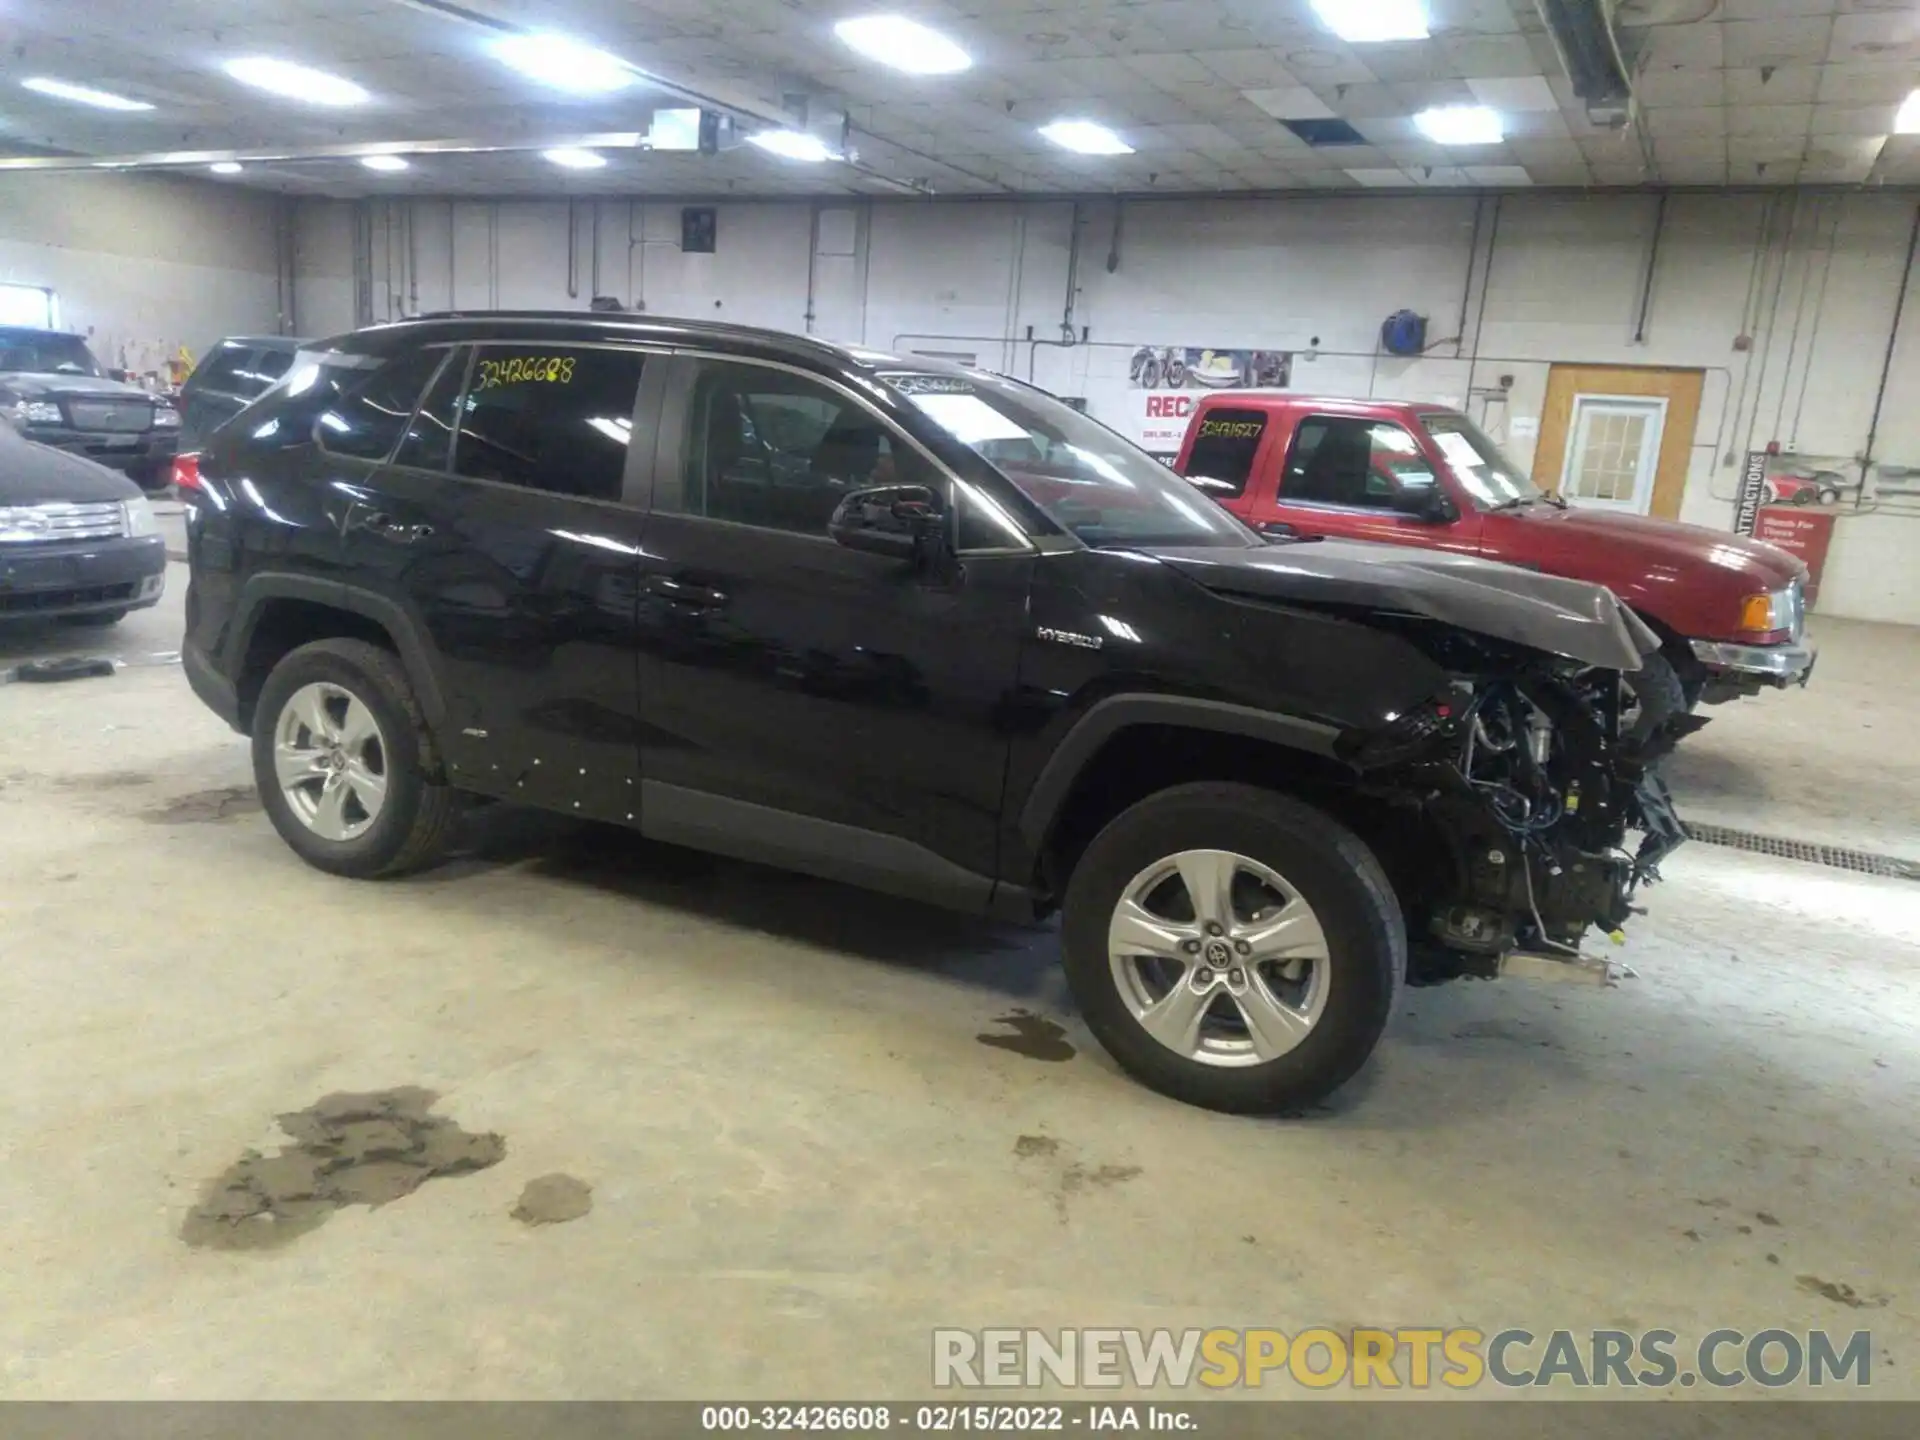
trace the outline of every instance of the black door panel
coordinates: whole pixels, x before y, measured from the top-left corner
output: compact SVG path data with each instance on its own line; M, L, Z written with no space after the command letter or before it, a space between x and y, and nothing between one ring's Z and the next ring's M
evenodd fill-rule
M1004 727L1016 671L1032 560L1024 554L953 558L932 567L840 546L824 535L837 498L866 484L926 483L950 506L944 475L861 405L821 382L769 367L683 360L671 385L662 429L656 506L644 530L638 634L642 650L642 771L649 789L676 802L649 830L669 839L688 813L708 828L764 809L898 841L858 860L862 874L910 852L924 857L898 887L948 901L973 892L928 877L996 873L996 834L1008 740ZM766 833L721 848L748 854ZM825 861L800 867L838 875Z
M417 617L440 666L450 714L441 739L451 775L463 787L583 816L627 822L638 812L638 664L634 633L641 513L625 499L651 461L651 445L630 445L644 355L632 349L544 345L475 347L472 364L464 352L448 365L409 422L394 457L365 484L342 490L344 535L357 574L378 576L390 595ZM482 440L449 445L465 421L485 426Z

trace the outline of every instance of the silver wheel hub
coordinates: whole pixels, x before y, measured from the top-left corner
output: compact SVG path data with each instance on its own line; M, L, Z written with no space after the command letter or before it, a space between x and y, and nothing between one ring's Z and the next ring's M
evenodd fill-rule
M330 682L316 682L298 689L285 703L275 724L273 750L275 774L289 809L297 820L321 838L337 842L355 839L372 826L384 806L389 785L388 752L381 729L366 703L346 688Z
M1186 1058L1214 1066L1243 1067L1267 1063L1299 1046L1324 1014L1330 983L1328 942L1315 912L1296 888L1268 865L1230 851L1192 850L1165 857L1141 871L1125 888L1110 921L1108 949L1113 980L1134 1018L1160 1043Z

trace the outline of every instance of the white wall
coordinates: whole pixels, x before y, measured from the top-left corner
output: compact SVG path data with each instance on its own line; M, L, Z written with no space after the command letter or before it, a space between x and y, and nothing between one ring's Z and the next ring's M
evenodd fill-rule
M273 199L266 196L212 183L130 175L11 174L0 179L0 281L54 288L61 325L85 333L104 364L142 371L157 370L184 345L196 357L224 334L274 332L280 328Z
M1141 398L1127 387L1128 359L1140 344L1292 350L1297 390L1447 400L1470 408L1525 466L1533 441L1509 429L1513 417L1538 418L1554 361L1699 367L1706 382L1682 518L1727 528L1742 455L1773 440L1806 454L1849 458L1864 449L1916 203L1912 194L1676 194L1661 208L1655 195L1332 197L1127 202L1091 202L776 202L721 205L716 255L681 254L678 204L581 203L549 202L372 205L372 318L452 305L584 307L594 291L594 211L599 213L599 290L652 313L774 326L887 349L964 355L1088 400L1094 413L1124 428ZM1819 607L1825 613L1920 623L1920 504L1841 517ZM301 321L309 334L351 326L353 207L307 204L300 211ZM1920 466L1920 300L1904 318L1875 448L1880 459ZM1409 361L1375 354L1380 320L1402 306L1429 316L1430 353ZM1653 282L1642 338L1636 338L1649 266Z

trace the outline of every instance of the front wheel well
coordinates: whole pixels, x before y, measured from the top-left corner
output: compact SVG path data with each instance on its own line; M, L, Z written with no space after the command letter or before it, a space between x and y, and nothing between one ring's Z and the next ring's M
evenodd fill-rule
M304 644L323 639L357 639L397 653L395 640L381 624L357 612L315 601L288 597L276 597L263 601L248 636L246 648L235 679L241 727L251 730L254 709L267 678L282 657Z
M1228 781L1257 786L1295 797L1345 824L1374 851L1410 917L1440 876L1452 876L1451 845L1424 808L1362 789L1354 771L1336 761L1257 738L1182 726L1145 724L1127 727L1109 738L1076 776L1046 832L1038 860L1038 893L1058 899L1089 842L1114 818L1154 793L1192 782Z

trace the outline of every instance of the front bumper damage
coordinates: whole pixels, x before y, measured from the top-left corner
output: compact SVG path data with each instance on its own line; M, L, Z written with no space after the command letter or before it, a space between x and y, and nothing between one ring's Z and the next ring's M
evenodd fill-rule
M1770 685L1776 689L1790 689L1795 685L1804 685L1812 679L1812 667L1821 654L1805 642L1786 645L1739 645L1723 639L1694 639L1688 642L1695 658L1710 671L1709 689L1729 689L1742 695L1750 695Z

